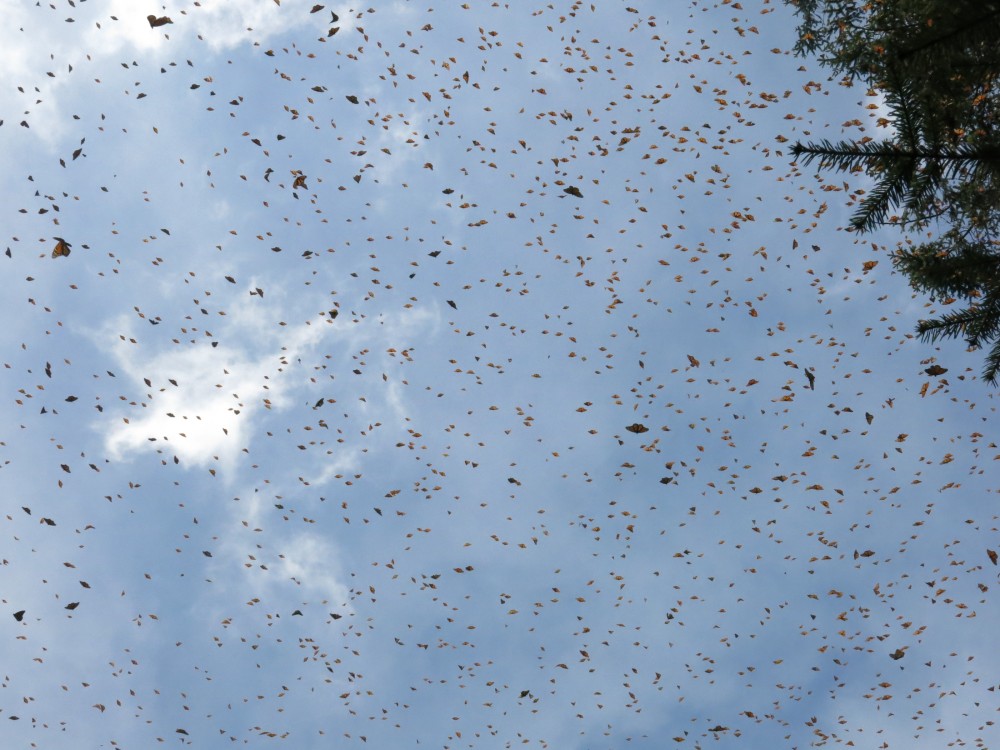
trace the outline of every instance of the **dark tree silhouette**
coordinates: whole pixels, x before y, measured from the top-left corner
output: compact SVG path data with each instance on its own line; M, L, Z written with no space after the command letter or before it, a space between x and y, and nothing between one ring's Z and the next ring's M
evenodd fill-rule
M851 218L851 230L864 233L893 224L914 236L937 236L931 242L908 243L894 253L894 268L907 275L913 288L949 305L961 300L967 307L919 323L916 330L925 341L962 337L973 349L993 345L987 355L984 378L995 386L1000 378L1000 100L1000 2L897 0L893 2L863 2L852 0L789 0L801 18L797 53L816 56L848 85L859 83L883 97L889 112L890 137L879 142L868 137L855 141L796 143L791 151L804 166L815 162L819 169L866 174L874 183Z

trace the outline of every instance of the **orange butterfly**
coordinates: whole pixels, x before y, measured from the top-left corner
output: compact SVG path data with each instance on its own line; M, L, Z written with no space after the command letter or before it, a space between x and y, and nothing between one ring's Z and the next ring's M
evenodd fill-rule
M57 242L52 252L51 257L56 258L61 256L68 257L71 251L71 245L63 239L59 237L55 237Z
M640 423L635 423L624 428L633 433L640 434L648 431L648 428L644 425Z

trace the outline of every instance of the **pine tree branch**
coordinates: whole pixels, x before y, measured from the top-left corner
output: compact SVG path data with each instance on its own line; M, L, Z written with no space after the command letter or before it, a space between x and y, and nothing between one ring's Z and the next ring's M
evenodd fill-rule
M986 358L982 378L990 385L996 387L1000 378L1000 340L998 340L991 349Z
M988 11L972 19L946 33L933 37L918 45L902 50L898 55L899 61L904 61L929 48L967 32L972 31L983 33L984 22L1000 16L1000 11L995 4L990 3L986 6Z

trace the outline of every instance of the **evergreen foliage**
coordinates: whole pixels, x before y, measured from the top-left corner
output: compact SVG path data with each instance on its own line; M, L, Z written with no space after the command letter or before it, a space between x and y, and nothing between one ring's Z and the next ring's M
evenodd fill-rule
M801 19L796 53L816 56L848 85L859 83L883 97L890 116L882 123L892 128L888 139L795 144L791 151L805 165L815 163L821 169L865 174L875 182L851 218L851 230L864 233L892 224L915 236L936 236L932 241L907 245L894 254L894 267L908 276L912 287L947 305L961 300L967 307L918 324L917 332L926 341L962 337L973 349L989 347L983 377L995 386L1000 378L1000 21L1000 2L948 0L788 0Z

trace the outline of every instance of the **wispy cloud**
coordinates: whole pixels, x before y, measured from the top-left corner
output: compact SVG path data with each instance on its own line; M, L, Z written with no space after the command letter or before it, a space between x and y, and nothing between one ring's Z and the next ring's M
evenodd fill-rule
M108 322L94 340L98 347L109 351L137 391L146 391L138 417L133 405L119 407L121 419L104 431L105 447L116 460L140 453L159 451L175 456L187 465L233 471L240 455L259 431L258 420L264 410L280 411L292 405L294 392L301 391L306 399L315 395L315 383L288 373L288 364L312 351L323 341L336 341L338 347L357 345L380 346L378 360L387 370L393 358L388 351L434 325L437 317L429 310L420 308L341 329L327 325L323 318L275 330L264 307L248 298L229 307L226 322L213 339L221 343L215 348L206 341L188 348L151 349L130 342L136 317L120 316ZM366 410L370 419L403 421L405 414L404 396L398 384L390 382L384 398L367 398L355 408ZM324 461L311 481L319 485L355 463L359 451L350 446L331 462ZM294 308L295 300L282 293L281 286L271 283L268 296L277 305L284 301Z
M219 333L224 342L215 349L206 343L197 347L146 352L115 332L131 330L133 318L119 318L105 327L102 340L114 342L107 348L136 388L148 390L146 407L137 419L123 412L122 420L105 433L106 448L115 459L146 451L165 450L190 465L234 469L238 455L254 436L255 416L263 409L282 409L288 405L288 395L298 384L282 374L282 362L311 347L324 335L324 326L298 326L281 339L282 345L256 334L263 328L263 313L254 313L248 304L235 307L231 323Z

